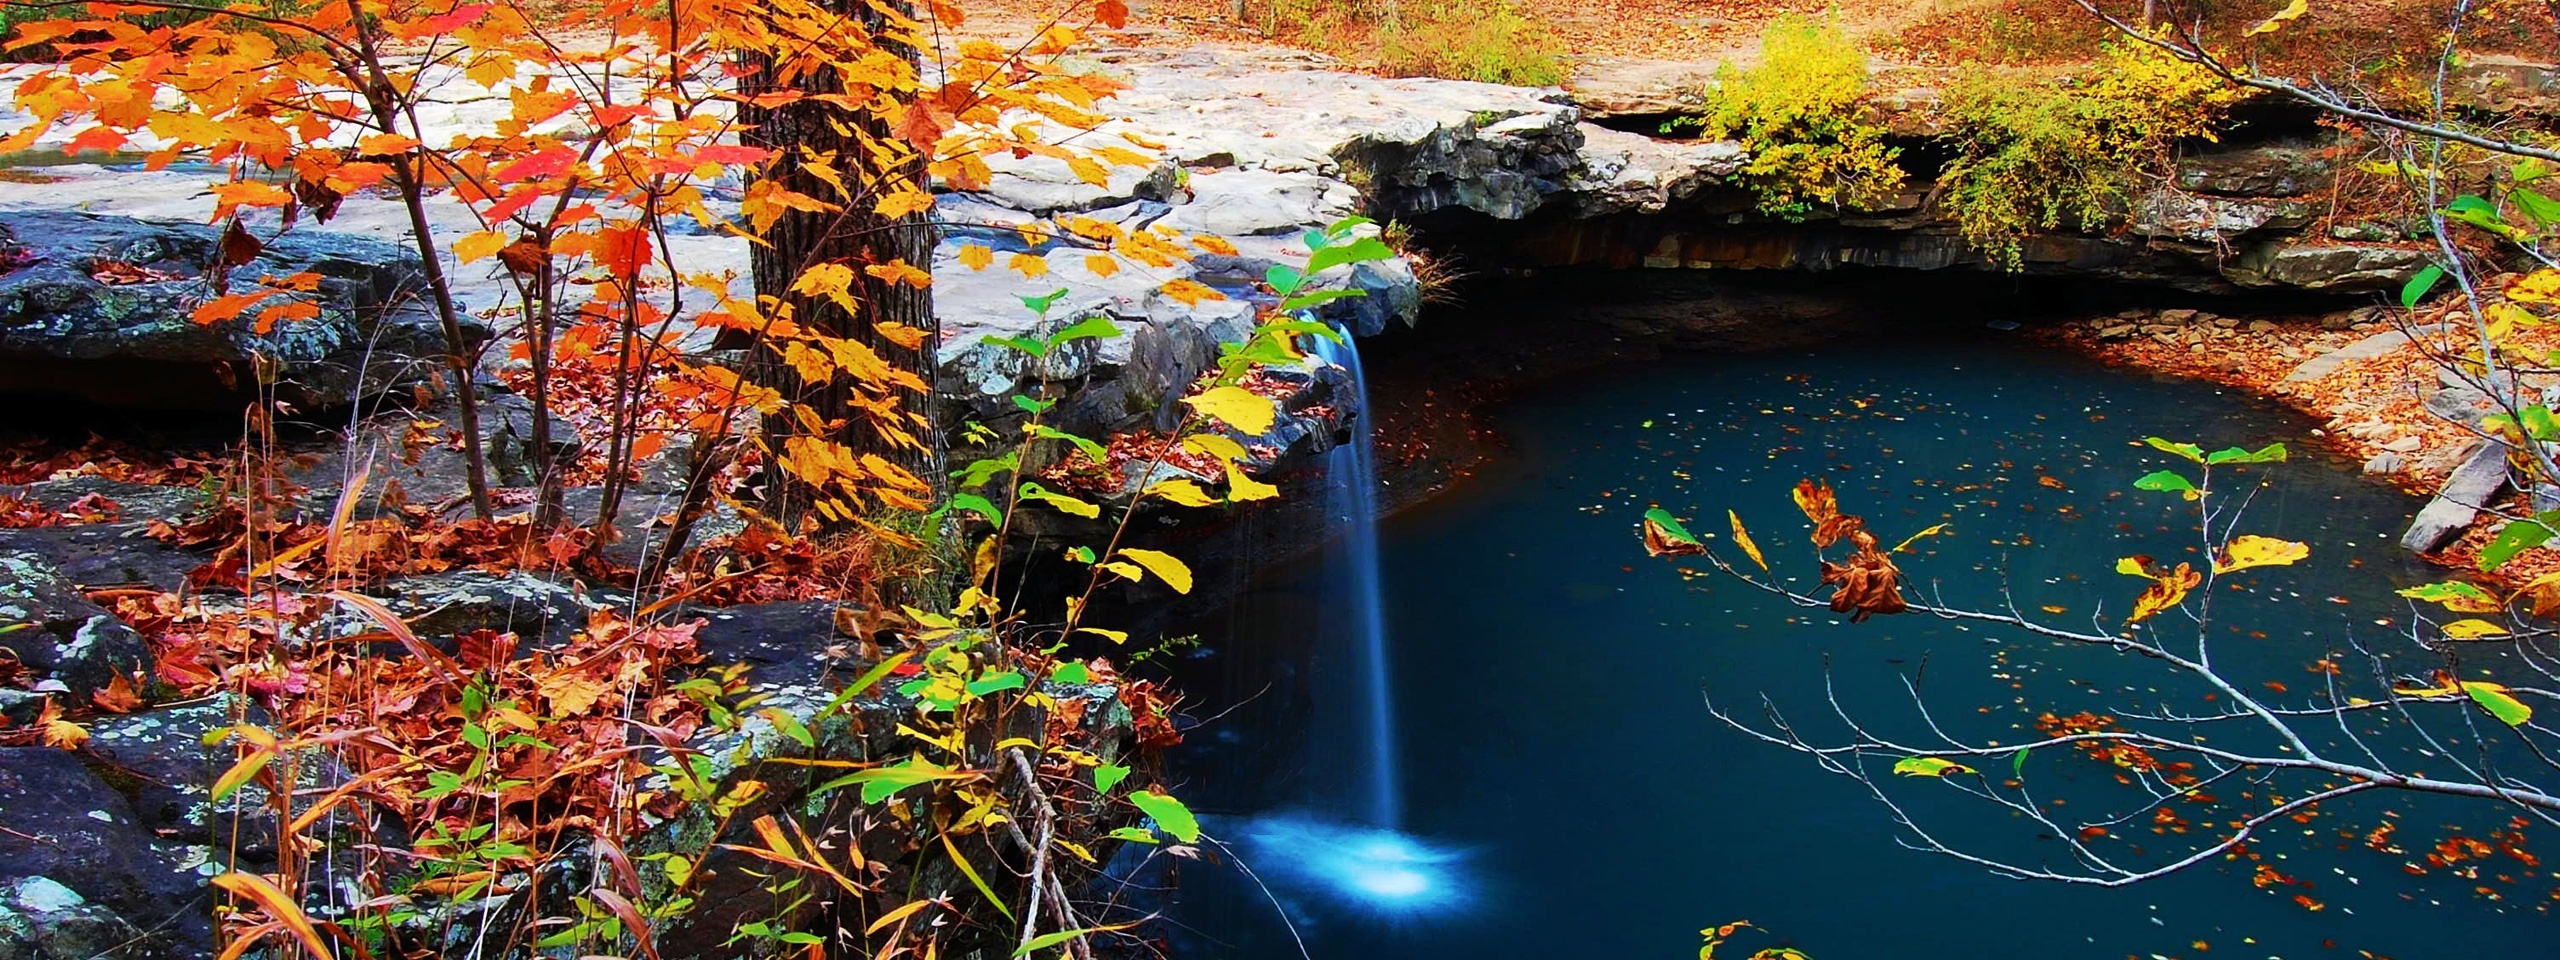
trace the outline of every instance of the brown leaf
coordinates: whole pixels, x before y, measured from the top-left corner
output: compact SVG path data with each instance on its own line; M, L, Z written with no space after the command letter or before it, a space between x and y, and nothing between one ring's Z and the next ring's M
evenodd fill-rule
M108 687L92 692L92 701L98 707L111 713L122 714L132 713L143 706L144 702L136 693L128 678L121 674L113 675Z
M251 262L263 251L265 244L249 232L237 217L230 221L219 242L216 263L223 268L237 267Z
M1899 592L1900 571L1887 556L1869 546L1840 563L1823 562L1821 582L1836 588L1828 606L1833 612L1851 613L1851 623L1861 622L1873 614L1899 614L1909 609Z
M1642 539L1648 555L1654 557L1699 555L1708 552L1702 542L1674 537L1650 516L1643 520Z
M517 240L500 249L496 255L511 273L521 276L535 276L549 260L549 253L546 247L528 235Z
M325 184L305 179L297 179L292 187L300 205L309 210L316 219L324 224L335 216L344 198L343 194Z

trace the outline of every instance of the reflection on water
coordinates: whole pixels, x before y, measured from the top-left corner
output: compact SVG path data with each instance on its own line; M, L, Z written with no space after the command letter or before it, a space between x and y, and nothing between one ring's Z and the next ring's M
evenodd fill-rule
M1655 502L1711 531L1735 508L1797 589L1816 589L1790 485L1821 476L1890 543L1933 523L1953 524L1901 564L1923 586L1977 607L2003 603L2074 625L2120 616L2142 582L2111 572L2117 556L2187 559L2194 536L2177 498L2130 491L2133 479L2170 465L2138 441L2156 434L2217 447L2284 441L2309 452L2304 421L2201 385L2133 377L2019 346L1990 341L1671 360L1537 391L1499 414L1512 451L1461 492L1391 518L1381 530L1398 741L1409 839L1275 813L1317 809L1336 822L1359 817L1364 723L1328 694L1364 683L1357 649L1325 629L1329 577L1318 567L1278 571L1202 634L1213 647L1174 678L1206 723L1174 759L1179 791L1195 808L1224 814L1217 829L1271 889L1219 863L1186 865L1169 909L1175 957L1268 960L1308 953L1319 960L1687 956L1701 927L1745 918L1822 960L1895 957L2082 958L2549 957L2551 878L2504 855L2477 877L2407 871L2442 837L2503 827L2511 810L2379 793L2260 835L2242 855L2124 889L2004 880L1968 863L1916 851L1863 787L1714 723L1700 693L1758 720L1762 697L1813 736L1838 736L1832 694L1887 736L1928 737L1903 683L1915 678L1934 719L1965 738L2026 740L2045 711L2213 710L2209 692L2137 658L1914 615L1855 624L1643 556L1637 517ZM2315 665L2357 638L2389 653L2386 671L2425 676L2434 661L2394 637L2410 613L2391 588L2441 577L2406 560L2391 544L2414 503L2307 456L2266 471L2246 531L2310 542L2314 555L2297 566L2251 570L2215 592L2215 665L2245 687L2302 707L2323 683ZM2021 862L2071 866L2067 846L1944 782L1900 780L1883 785L1934 836ZM2018 765L2022 776L2074 816L2117 790L2111 767L2042 754ZM2193 836L2147 821L2120 825L2106 843L2128 862L2193 848ZM2372 741L2423 768L2424 746ZM1432 902L1436 911L1381 911L1381 902ZM2281 792L2284 784L2231 784L2217 790ZM2364 839L2385 823L2397 839L2378 848ZM2253 884L2263 865L2288 882Z

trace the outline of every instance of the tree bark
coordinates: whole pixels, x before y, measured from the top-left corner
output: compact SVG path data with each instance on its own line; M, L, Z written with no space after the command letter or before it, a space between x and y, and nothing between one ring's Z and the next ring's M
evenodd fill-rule
M799 149L835 153L841 169L868 161L856 138L835 129L840 123L868 138L895 139L885 120L869 117L850 119L837 108L811 97L776 107L741 106L742 142L776 152L761 176L795 192L845 206L839 212L786 211L751 252L751 272L757 295L792 305L792 317L801 327L863 343L888 363L932 383L931 353L939 337L930 291L870 276L861 267L903 260L919 269L930 269L936 231L925 213L887 219L872 211L873 196L862 195L847 203L829 184L801 167ZM750 379L810 408L823 419L844 421L831 437L859 455L874 454L930 481L939 458L936 452L893 444L847 403L854 387L842 381L808 384L765 343L751 362ZM791 293L793 283L807 267L828 262L851 264L856 274L850 292L860 312L849 312L825 296L807 297ZM768 465L764 492L767 510L779 519L796 520L811 503L808 492ZM841 93L843 87L833 70L813 70L787 85L814 96ZM766 417L762 426L769 445L778 451L785 438L809 432L789 412ZM745 97L779 90L770 63L758 58L739 84ZM875 32L884 28L879 14L861 0L830 0L831 9ZM894 322L928 331L922 350L903 347L877 332L876 323ZM844 169L848 183L923 177L923 170L880 171ZM941 446L932 432L919 426L909 431L932 449ZM911 395L900 402L921 413L931 398ZM918 50L903 50L910 63L919 63Z

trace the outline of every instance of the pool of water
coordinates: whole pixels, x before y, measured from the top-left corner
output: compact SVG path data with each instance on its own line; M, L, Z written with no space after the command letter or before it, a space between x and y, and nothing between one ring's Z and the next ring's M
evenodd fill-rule
M1925 732L1901 684L1915 674L1935 718L1961 736L2022 741L2036 714L2099 708L2210 710L2203 690L2137 658L1913 615L1852 624L1643 554L1637 518L1657 501L1731 551L1723 511L1734 508L1795 587L1814 590L1810 549L1786 491L1800 477L1823 477L1889 541L1941 521L1953 526L1901 565L1951 600L1994 607L2005 583L2021 610L2082 627L2099 604L2118 617L2143 584L2110 568L2129 553L2178 559L2193 536L2174 497L2130 491L2135 477L2174 464L2138 442L2151 434L2221 446L2283 441L2308 454L2307 421L2207 385L2149 379L1998 338L1972 343L1898 343L1655 362L1531 390L1495 414L1510 449L1466 487L1386 521L1381 536L1404 831L1385 835L1357 827L1363 785L1358 656L1338 640L1322 562L1275 571L1201 632L1207 646L1175 671L1201 723L1172 762L1181 792L1254 873L1248 877L1219 852L1185 864L1166 909L1177 958L1674 957L1694 954L1700 928L1744 918L1771 932L1728 954L1784 942L1820 958L2421 957L2554 957L2550 877L2502 856L2477 879L2403 871L2450 828L2477 836L2510 816L2482 805L2383 796L2270 832L2252 851L2304 885L2254 886L2252 861L2216 861L2168 878L2117 890L2021 882L1898 843L1910 837L1860 785L1717 723L1701 695L1758 722L1761 696L1814 736L1836 736L1825 683L1862 719L1904 737ZM2215 598L2216 663L2244 686L2302 706L2323 680L2312 666L2353 634L2392 652L2396 672L2425 673L2432 661L2393 637L2410 612L2390 588L2440 577L2403 558L2392 541L2416 504L2314 455L2262 475L2244 529L2311 543L2314 555ZM2060 843L1942 783L1903 779L1883 785L1925 827L1966 848L2036 863L2067 863ZM2034 755L2023 768L2042 796L2088 805L2125 796L2092 760ZM2149 862L2185 840L2143 822L2099 843L2126 862ZM2362 835L2388 821L2407 854L2370 850Z

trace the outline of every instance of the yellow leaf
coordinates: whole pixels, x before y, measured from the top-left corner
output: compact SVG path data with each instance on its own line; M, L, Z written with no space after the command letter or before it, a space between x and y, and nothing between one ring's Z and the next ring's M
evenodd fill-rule
M931 209L935 201L931 194L920 190L907 189L891 193L881 198L875 205L875 212L883 218L896 219Z
M1261 482L1250 477L1238 462L1228 461L1226 473L1229 486L1229 500L1233 502L1247 502L1275 498L1280 494L1276 485Z
M1096 565L1101 569L1131 581L1142 581L1144 577L1142 568L1134 564L1120 561L1106 561Z
M237 181L212 186L210 190L222 206L280 207L292 202L294 198L291 194L273 185L257 181Z
M44 722L42 736L46 745L65 750L78 750L88 742L90 735L85 728L74 722L58 719L49 719Z
M543 678L537 684L538 690L552 706L552 715L564 717L584 715L614 687L601 679L572 675L555 675Z
M1901 776L1944 777L1952 773L1972 774L1976 772L1973 768L1941 758L1931 757L1909 757L1897 761L1893 768L1894 773Z
M1944 533L1952 527L1950 523L1939 523L1926 528L1914 534L1892 548L1888 553L1901 552L1908 548L1914 543L1922 539Z
M1200 413L1248 435L1257 436L1269 430L1276 417L1273 401L1237 386L1228 385L1214 388L1184 400Z
M327 944L293 898L262 876L234 871L211 878L212 884L253 903L272 920L293 934L314 959L330 960L332 953Z
M2288 23L2305 15L2309 11L2308 0L2293 0L2290 4L2274 15L2248 29L2243 35L2253 37L2275 32Z
M1214 505L1220 501L1211 496L1194 481L1187 479L1168 479L1153 484L1144 491L1144 496L1158 496L1183 506L1202 507Z
M1118 273L1119 265L1116 259L1106 254L1089 255L1085 260L1085 264L1088 270L1097 276L1107 278Z
M2136 600L2134 609L2127 622L2137 622L2178 605L2190 589L2202 583L2202 573L2194 570L2188 563L2180 563L2174 570L2159 574L2145 574L2154 580ZM2123 570L2123 562L2119 561L2119 570Z
M1201 301L1224 300L1225 296L1216 290L1198 282L1186 279L1177 279L1166 283L1159 289L1162 294L1187 306L1197 306Z
M2290 565L2308 556L2309 550L2307 544L2254 535L2242 535L2232 538L2222 556L2216 559L2214 570L2218 574L2261 566Z
M1008 262L1009 267L1027 278L1036 279L1043 277L1048 273L1048 264L1045 258L1031 253L1018 253L1011 256Z
M507 245L509 238L496 231L485 230L476 232L454 241L450 248L460 263L469 263L489 257Z
M2471 618L2444 624L2442 629L2447 638L2465 640L2508 635L2509 631L2499 625L2481 619Z
M963 244L958 252L957 258L960 263L972 270L984 270L993 263L993 252L990 247L974 244Z
M1238 249L1225 238L1212 235L1198 234L1190 237L1191 242L1202 249L1211 253L1226 256L1238 256Z
M1239 442L1221 435L1204 433L1190 435L1183 438L1182 445L1187 451L1229 462L1245 459L1248 454Z
M1766 572L1769 568L1761 551L1750 537L1735 511L1729 509L1728 514L1731 527L1737 545L1743 549L1747 556Z
M386 133L368 136L359 141L357 148L359 152L366 154L387 155L405 154L419 146L419 141L405 135Z
M1123 548L1118 554L1137 563L1155 575L1178 593L1189 594L1193 584L1193 575L1187 565L1174 556L1160 551L1132 548Z

